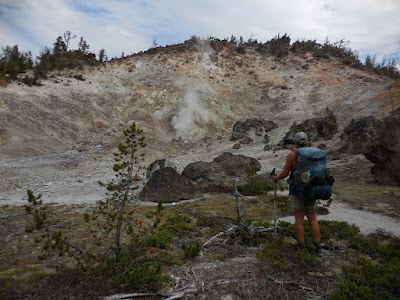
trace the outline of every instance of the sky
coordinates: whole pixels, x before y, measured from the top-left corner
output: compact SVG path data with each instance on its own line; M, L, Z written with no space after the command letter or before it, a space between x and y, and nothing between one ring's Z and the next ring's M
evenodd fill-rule
M31 51L34 57L45 47L52 48L58 36L62 36L67 30L78 37L71 41L70 49L77 49L80 37L84 38L90 46L89 51L98 54L101 49L105 50L108 58L119 57L147 50L153 46L154 42L158 45L163 46L181 43L195 36L202 38L215 37L221 39L232 36L256 39L260 42L265 42L280 34L288 34L293 42L300 40L314 40L323 44L327 38L331 43L344 39L349 42L346 47L358 52L362 63L367 54L376 55L377 60L381 61L385 55L390 59L400 57L400 0L235 0L68 0L0 0L0 47L19 45L19 51Z

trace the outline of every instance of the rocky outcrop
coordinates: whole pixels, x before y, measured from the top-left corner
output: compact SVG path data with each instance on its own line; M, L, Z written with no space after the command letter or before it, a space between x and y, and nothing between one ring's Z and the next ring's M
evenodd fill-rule
M373 141L366 148L363 153L367 159L376 164L372 167L371 171L378 183L393 185L400 185L400 107L395 112L383 120L382 126L377 128L377 133Z
M181 176L174 168L170 167L164 167L155 171L139 195L139 199L144 200L155 202L163 201L165 203L169 203L192 198L199 194L198 193L196 188L191 181Z
M328 116L323 118L315 118L306 120L299 124L294 123L284 137L281 142L281 146L285 147L286 145L285 140L292 139L295 134L296 133L301 131L305 132L308 136L310 142L322 139L323 140L327 140L331 139L338 129L338 125L335 117Z
M240 155L236 155L226 152L216 158L211 162L197 162L189 164L182 172L182 176L192 181L198 188L200 190L205 193L212 192L233 192L234 179L238 177L242 177L246 176L249 170L258 171L261 169L261 164L256 159Z
M344 152L351 155L362 154L366 149L375 139L377 137L378 133L382 131L382 123L373 116L369 116L367 117L363 117L357 120L353 119L347 127L345 128L343 133L340 137L340 146L339 151Z
M252 128L256 129L255 130L258 135L262 135L263 131L267 132L277 127L277 125L272 121L267 121L254 118L252 119L248 119L244 121L239 121L235 123L231 137L231 140L235 140L242 139L247 137L247 132Z
M168 161L165 159L159 159L155 161L149 166L147 174L149 178L151 178L153 174L153 173L162 168L164 168L169 167L174 169L177 170L177 167L172 162Z
M210 193L233 192L234 188L234 180L238 177L245 177L251 169L256 172L261 169L261 164L255 159L241 155L234 155L230 153L224 153L217 157L211 162L203 162L201 161L189 164L180 175L175 168L165 165L166 160L158 160L151 164L158 167L152 174L148 182L139 195L139 199L156 202L161 200L167 203L199 197L205 193Z

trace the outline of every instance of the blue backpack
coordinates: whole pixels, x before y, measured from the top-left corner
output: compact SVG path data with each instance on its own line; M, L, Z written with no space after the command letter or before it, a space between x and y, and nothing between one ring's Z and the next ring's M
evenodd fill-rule
M324 200L328 200L332 194L332 186L334 180L332 176L327 177L326 162L326 153L318 148L302 147L295 151L296 155L296 168L293 172L293 178L292 182L291 193L303 200L315 200L319 199Z

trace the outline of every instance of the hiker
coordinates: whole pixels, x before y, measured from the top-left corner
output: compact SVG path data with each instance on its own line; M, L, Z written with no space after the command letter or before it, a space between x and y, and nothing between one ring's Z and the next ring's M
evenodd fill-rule
M305 249L304 238L304 215L306 214L308 219L314 243L317 249L317 254L321 255L320 234L320 230L316 215L316 200L303 200L294 194L296 190L294 186L293 180L289 180L290 186L289 191L292 207L294 208L295 224L295 232L297 240L297 246L302 249ZM278 175L271 178L275 183L291 174L290 178L293 179L293 173L296 169L296 164L297 156L295 152L292 152L287 155L286 163L282 172ZM303 132L299 132L294 135L294 145L296 150L303 147L306 147L308 143L308 136Z

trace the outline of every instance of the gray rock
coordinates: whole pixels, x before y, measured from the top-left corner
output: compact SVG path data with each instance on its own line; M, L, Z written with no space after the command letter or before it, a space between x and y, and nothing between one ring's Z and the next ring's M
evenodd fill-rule
M139 195L139 199L144 200L155 202L162 201L166 203L176 202L180 200L187 199L194 197L198 194L194 185L188 180L180 175L174 168L168 167L164 167L155 171Z
M266 135L265 133L264 138L267 144L268 143L270 142L270 137L267 133Z
M324 118L315 118L306 120L299 124L293 123L290 129L285 136L281 141L281 146L286 148L285 140L293 138L294 134L301 131L305 132L308 136L309 142L315 141L319 139L327 140L331 139L338 129L337 120L328 116Z
M376 135L372 142L367 146L363 153L366 158L375 164L372 168L371 172L379 183L391 185L400 185L400 111L399 107L395 112L383 120L382 126L378 126Z
M182 176L189 179L203 192L232 192L234 188L234 178L247 176L247 173L250 169L256 172L261 169L261 164L256 159L240 155L236 155L226 152L210 162L197 162L189 164L182 172Z
M248 119L245 121L239 121L234 125L233 130L231 137L231 140L236 140L244 138L247 136L247 133L250 128L255 128L257 133L258 132L262 132L266 131L267 132L277 127L277 126L274 122L254 118L252 119Z
M235 143L237 144L234 144L232 148L235 149L241 149L242 148L242 144L239 143Z
M248 137L244 139L239 142L239 143L243 145L252 143L253 141L253 139L249 137Z
M339 151L354 155L357 154L362 154L365 150L375 139L380 131L382 130L382 123L373 116L368 116L357 119L353 119L347 127L345 128L343 133L340 137L340 146Z
M160 159L155 161L149 166L147 174L150 179L154 172L160 169L165 167L169 167L174 169L177 170L177 169L176 165L171 162L166 160L167 159Z
M269 144L265 146L263 150L266 151L271 151L272 149L272 145Z

